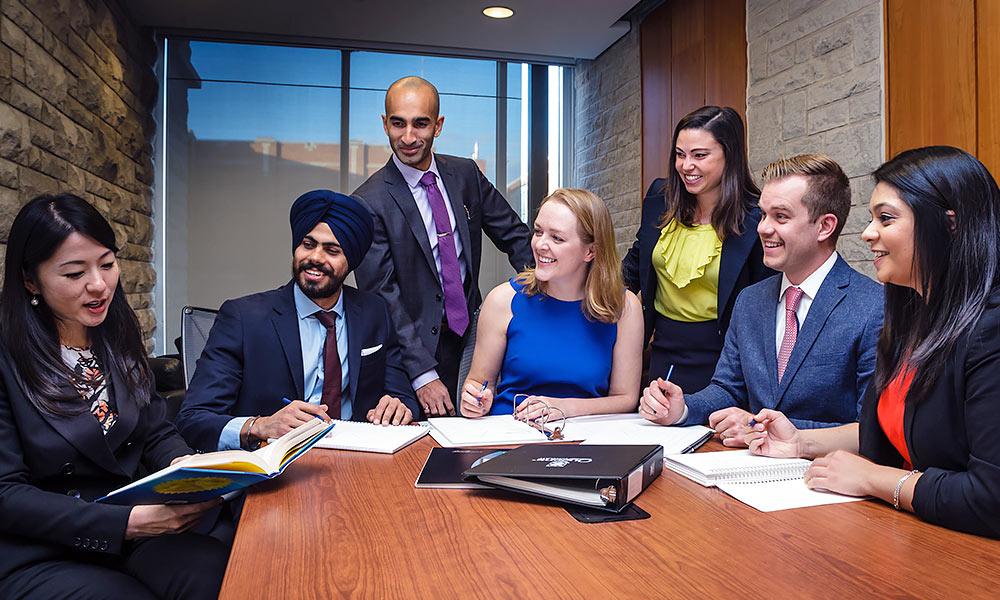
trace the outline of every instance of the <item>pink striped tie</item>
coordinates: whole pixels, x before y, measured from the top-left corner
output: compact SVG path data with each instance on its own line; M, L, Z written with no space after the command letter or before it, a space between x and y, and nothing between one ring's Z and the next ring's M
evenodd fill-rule
M778 381L780 382L786 369L787 363L796 341L798 329L798 320L796 314L803 292L800 288L794 287L790 287L786 289L785 298L785 329L784 334L777 357L777 365Z

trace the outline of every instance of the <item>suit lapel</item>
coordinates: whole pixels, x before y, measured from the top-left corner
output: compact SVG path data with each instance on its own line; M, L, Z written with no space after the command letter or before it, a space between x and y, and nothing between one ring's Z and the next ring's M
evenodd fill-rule
M737 279L755 243L759 243L752 212L748 212L743 225L742 233L737 236L731 236L724 240L720 260L718 298L718 313L721 318L735 287Z
M344 396L352 399L354 411L358 407L356 390L358 389L360 370L362 327L360 306L356 301L353 288L342 287L344 295L343 306L347 325L349 382L348 389L343 391Z
M769 408L773 408L772 401L777 399L778 387L776 353L776 336L775 323L777 303L782 281L781 277L773 277L766 283L769 287L763 296L766 300L765 304L759 308L758 339L763 341L762 351L765 361L766 374L769 385L769 393L766 398L761 399L763 405Z
M777 401L775 406L779 405L792 380L828 320L830 315L839 303L846 297L849 280L848 274L843 269L847 267L842 258L839 257L823 282L810 307L804 323L800 324L798 335L787 364L785 372L778 389Z
M471 245L468 221L470 214L462 199L476 196L466 192L466 182L461 181L455 174L450 163L446 158L439 155L435 155L436 164L441 175L441 180L449 199L456 223L456 228L464 250L463 255L467 267L466 272L472 274L474 269L471 260Z
M39 411L45 420L65 439L82 454L86 456L96 464L114 473L128 476L121 468L109 445L97 420L87 406L85 410L79 413L70 415L54 415L43 411ZM67 393L78 394L75 388L67 382L65 386Z
M437 269L427 235L427 231L418 208L408 185L390 157L385 170L385 182L387 186L387 191L399 207L400 211L408 225L433 273L437 274Z
M272 322L284 353L287 365L291 373L295 386L297 398L302 399L304 394L304 386L303 363L298 325L298 317L295 309L293 291L294 282L289 282L282 291L279 299L274 303L273 308Z

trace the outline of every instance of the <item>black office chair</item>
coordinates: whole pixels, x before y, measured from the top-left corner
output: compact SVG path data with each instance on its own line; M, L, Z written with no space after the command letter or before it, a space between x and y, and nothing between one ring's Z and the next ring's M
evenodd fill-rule
M181 322L181 331L182 359L185 384L185 388L189 385L193 377L197 361L204 349L211 329L218 312L217 310L186 306L182 309Z
M459 368L457 387L455 399L456 403L455 409L457 415L461 416L461 399L464 383L470 370L476 342L478 321L480 310L478 309L471 315L469 326L469 334L465 342Z

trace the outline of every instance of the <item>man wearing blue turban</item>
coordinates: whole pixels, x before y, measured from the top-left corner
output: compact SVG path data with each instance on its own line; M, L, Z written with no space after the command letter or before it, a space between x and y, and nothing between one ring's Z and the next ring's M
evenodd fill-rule
M227 301L221 307L176 420L178 428L191 446L206 451L240 448L252 449L314 417L364 421L385 425L409 424L418 408L405 371L395 330L385 303L380 297L343 284L345 278L361 261L372 244L373 222L367 210L351 197L327 190L315 190L298 197L290 211L293 255L291 281L280 288Z

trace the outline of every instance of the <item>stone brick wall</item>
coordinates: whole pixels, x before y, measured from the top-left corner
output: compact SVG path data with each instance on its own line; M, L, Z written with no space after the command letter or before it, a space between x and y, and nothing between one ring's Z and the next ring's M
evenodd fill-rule
M867 206L873 185L868 176L883 160L882 80L882 4L880 0L747 0L747 31L749 62L748 115L750 161L755 174L775 158L813 152L824 152L839 162L851 180L853 206L837 247L844 258L869 275L874 275L870 252L859 236L869 220Z
M121 283L148 339L156 328L151 294L155 281L151 248L153 237L152 206L154 120L152 114L156 101L157 84L152 70L156 53L152 38L136 27L116 0L0 0L0 244L0 254L4 251L10 224L21 205L41 193L72 192L93 203L112 223L120 250Z
M578 60L575 67L575 112L574 186L592 191L606 202L613 217L618 254L622 257L630 246L640 223L642 194L641 183L641 78L638 22L633 22L631 30L594 60Z

